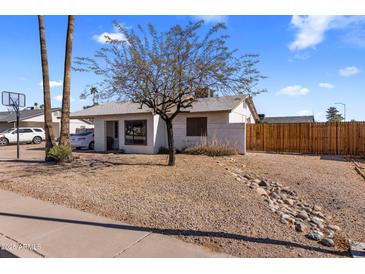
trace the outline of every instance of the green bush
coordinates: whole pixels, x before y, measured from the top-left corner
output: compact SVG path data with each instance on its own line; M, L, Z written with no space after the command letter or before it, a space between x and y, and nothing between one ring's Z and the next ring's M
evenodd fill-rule
M71 159L72 151L70 147L68 146L61 145L57 145L57 146L52 147L49 151L47 156L48 160L53 162L60 163L68 161Z
M235 155L239 153L239 151L234 147L227 143L222 143L216 140L212 140L214 141L203 143L189 147L187 147L184 151L184 153L194 155L205 155L213 157L214 156L226 156Z

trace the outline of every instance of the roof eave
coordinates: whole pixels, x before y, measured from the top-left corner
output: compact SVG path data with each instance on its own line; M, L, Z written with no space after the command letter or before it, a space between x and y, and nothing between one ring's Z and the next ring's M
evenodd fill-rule
M260 120L260 119L257 112L256 108L253 101L252 96L247 96L245 99L246 104L247 104L252 115L256 122Z

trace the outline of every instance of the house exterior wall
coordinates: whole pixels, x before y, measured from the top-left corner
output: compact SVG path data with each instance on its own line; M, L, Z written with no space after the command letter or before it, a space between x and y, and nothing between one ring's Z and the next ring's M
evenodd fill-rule
M255 123L255 120L248 106L245 102L242 102L235 108L230 112L229 117L229 123Z
M100 151L98 152L106 151L106 142L105 138L106 132L105 128L106 128L104 119L99 119L95 118L94 121L94 147L95 151Z
M184 113L177 115L173 122L174 137L175 145L177 149L182 150L187 147L195 145L206 142L211 142L216 140L223 143L228 143L238 149L240 153L245 153L245 148L244 144L245 140L245 124L237 122L233 123L230 123L230 113L226 112L206 112L204 113ZM207 136L205 137L186 136L186 119L191 117L207 117Z
M44 122L42 121L20 121L19 126L22 127L35 127L44 128ZM7 129L12 128L16 126L14 122L9 123L5 122L0 122L0 132L1 132ZM59 123L55 122L57 123L52 123L53 130L55 138L58 138L60 134L59 127Z
M153 120L154 118L154 153L156 153L158 152L160 147L166 147L168 146L167 137L167 130L165 121L161 119L159 115L154 115Z
M44 128L44 116L43 114L31 118L25 119L21 121L24 125L23 126L35 127L39 127ZM56 139L59 138L60 134L60 130L61 124L60 115L61 115L60 111L53 111L52 114L53 127L54 135ZM79 128L92 128L95 126L78 119L70 119L70 133L76 133L76 129Z
M246 114L243 114L246 106L242 105L237 107L235 113L225 112L179 113L173 121L173 126L175 146L177 149L182 150L187 147L195 145L204 142L209 142L215 140L224 143L228 143L238 149L240 153L244 154L246 152L245 147L245 126ZM127 153L141 153L150 154L157 153L160 147L168 147L166 128L165 122L157 115L147 114L128 114L124 115L118 115L98 117L94 118L95 151L106 151L106 121L118 121L119 125L119 150L123 150ZM124 126L126 120L147 120L147 145L125 145ZM186 136L186 119L191 117L207 117L207 136L203 137Z
M9 128L11 128L15 125L13 123L1 122L0 123L0 132L1 132Z
M151 154L155 153L155 141L158 136L155 136L154 123L155 117L151 114L128 114L124 115L117 115L101 117L94 117L94 133L95 151L106 151L106 121L118 121L119 133L119 150L123 150L127 153L142 153ZM125 130L124 126L126 120L147 120L147 145L125 145L125 136L124 134Z

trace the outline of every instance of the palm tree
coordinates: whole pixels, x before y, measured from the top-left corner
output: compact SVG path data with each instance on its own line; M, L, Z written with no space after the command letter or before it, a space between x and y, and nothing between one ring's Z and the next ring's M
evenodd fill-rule
M70 105L70 97L71 77L71 73L72 51L72 45L74 26L74 16L70 15L68 17L68 24L66 40L66 50L65 54L64 73L63 88L62 109L61 120L60 145L68 146L70 145L69 134L69 127Z
M45 29L43 16L38 15L39 31L40 41L41 57L42 69L43 89L43 93L44 101L43 105L44 111L44 126L46 138L45 153L45 159L47 160L49 151L55 144L54 140L55 140L53 131L52 122L51 102L49 77L48 62L46 44Z
M91 87L90 90L90 94L91 94L93 98L92 97L93 102L93 106L96 105L96 96L98 92L97 88L95 87Z

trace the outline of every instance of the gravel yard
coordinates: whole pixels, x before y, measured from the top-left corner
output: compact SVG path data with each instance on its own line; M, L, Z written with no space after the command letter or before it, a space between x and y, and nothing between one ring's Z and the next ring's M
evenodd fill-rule
M326 247L308 239L301 233L296 232L287 225L279 222L277 215L269 210L263 199L252 189L235 179L230 170L239 167L245 173L274 180L293 189L310 203L321 205L326 213L330 213L345 235L355 240L364 240L365 210L365 182L353 169L349 163L338 159L322 159L318 157L251 153L245 156L223 157L214 158L202 156L178 155L176 167L165 166L166 155L127 155L76 153L80 157L72 165L56 166L36 162L33 156L31 162L15 162L7 160L0 160L0 188L101 215L136 226L148 227L158 232L177 237L185 241L204 245L214 250L240 257L319 257L348 256L348 253L339 247L335 248Z

